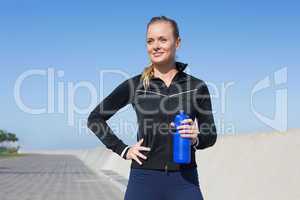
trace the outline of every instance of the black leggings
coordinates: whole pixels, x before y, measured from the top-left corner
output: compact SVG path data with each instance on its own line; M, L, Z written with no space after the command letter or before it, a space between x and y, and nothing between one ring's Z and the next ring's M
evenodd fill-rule
M137 169L131 168L130 171L129 180L127 188L125 195L125 200L183 200L204 200L200 188L198 178L197 168L187 169L183 169L179 171L172 172L168 172L157 170L141 169Z

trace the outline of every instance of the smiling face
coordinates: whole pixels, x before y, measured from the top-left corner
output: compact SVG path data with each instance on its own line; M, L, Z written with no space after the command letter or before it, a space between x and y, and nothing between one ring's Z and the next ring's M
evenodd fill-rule
M175 38L173 29L172 25L168 22L156 22L149 25L147 32L147 51L152 63L156 65L161 65L173 62L175 61L176 49L179 47L180 43L180 38Z

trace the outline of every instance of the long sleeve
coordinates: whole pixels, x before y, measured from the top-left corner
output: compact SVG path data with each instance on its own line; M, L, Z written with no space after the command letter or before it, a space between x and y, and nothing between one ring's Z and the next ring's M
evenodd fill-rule
M119 155L125 159L125 153L129 147L128 145L124 144L122 140L117 137L109 126L106 121L112 117L118 110L130 103L131 99L131 94L133 86L130 81L130 78L122 83L117 87L105 98L96 107L90 114L88 118L87 125L90 130L97 136L106 147Z
M212 110L211 100L210 96L209 91L206 84L203 82L199 85L199 89L197 90L196 105L197 114L196 115L199 130L198 139L198 140L195 146L196 149L204 149L211 146L215 144L217 137L217 133L213 115Z

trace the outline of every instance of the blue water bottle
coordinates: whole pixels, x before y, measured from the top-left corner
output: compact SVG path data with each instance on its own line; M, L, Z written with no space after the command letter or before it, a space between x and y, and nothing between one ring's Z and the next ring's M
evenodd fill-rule
M185 164L190 163L191 157L191 139L189 138L184 138L180 136L180 134L177 129L178 126L183 125L181 122L184 120L189 118L189 116L182 110L180 110L180 113L175 116L174 121L173 121L175 125L176 131L173 135L173 161L176 163L181 164Z

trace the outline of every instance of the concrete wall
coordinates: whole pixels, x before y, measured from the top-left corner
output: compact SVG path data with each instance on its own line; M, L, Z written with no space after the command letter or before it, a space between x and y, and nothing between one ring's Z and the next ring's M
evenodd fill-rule
M280 200L284 199L293 200L300 200L300 129L295 129L284 133L266 133L232 136L219 136L216 144L212 147L205 150L199 150L196 155L201 188L206 200L226 199L227 200L267 200L265 199ZM64 151L63 153L70 154L75 155L95 171L108 170L112 170L127 178L129 174L130 161L126 161L110 151L103 148L89 149L91 150ZM63 152L57 151L58 154Z

